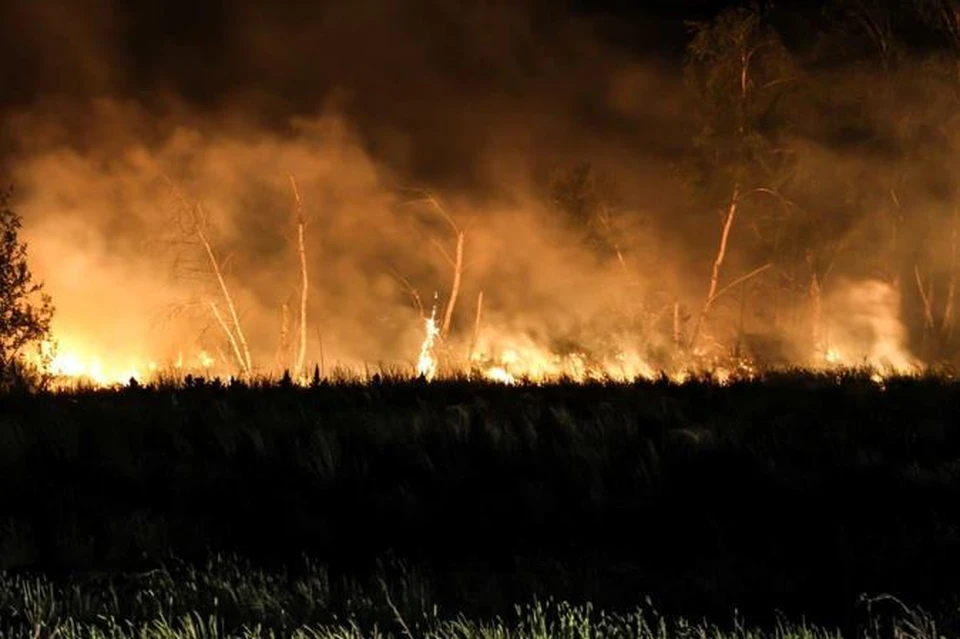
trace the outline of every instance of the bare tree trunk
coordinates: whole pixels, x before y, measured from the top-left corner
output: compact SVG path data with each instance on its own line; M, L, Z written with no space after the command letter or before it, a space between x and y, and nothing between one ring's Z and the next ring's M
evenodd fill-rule
M941 326L941 334L945 344L949 344L952 340L955 321L955 304L957 281L957 249L958 239L957 216L957 209L955 208L953 212L952 220L951 239L951 254L949 280L948 288Z
M233 332L226 323L217 307L215 302L210 302L211 311L218 323L226 334L230 343L240 369L246 371L245 362Z
M244 372L248 374L252 371L250 352L241 327L235 306L210 243L201 227L197 231L197 235L205 249L223 296L226 302L236 334L236 340L242 350L241 367ZM223 327L226 327L214 305L213 307ZM234 336L231 331L227 332L233 342Z
M677 351L681 350L682 344L680 322L680 304L679 300L675 300L673 306L672 329L672 334L674 346Z
M698 317L690 342L691 352L695 349L701 333L703 325L710 311L715 298L719 280L720 270L725 258L730 232L738 209L740 194L740 185L738 181L734 186L724 224L716 257L713 264L708 292Z
M923 304L925 327L928 331L932 331L935 325L933 313L931 296L924 287L919 269L919 265L914 265L914 271L915 279L921 299Z
M694 353L703 328L716 296L720 272L725 256L730 233L739 205L744 155L744 147L748 133L747 120L747 104L749 91L750 69L751 58L759 47L751 49L743 48L740 53L739 92L737 107L737 129L739 137L738 170L735 179L716 257L713 264L708 292L698 316L690 342L690 350Z
M454 274L450 297L446 307L440 334L441 339L445 340L449 334L453 314L459 293L462 276L463 254L464 248L465 232L458 230L454 268Z
M287 368L288 364L289 342L289 306L285 301L281 306L281 318L280 337L276 361L277 367L281 372Z
M811 272L808 292L811 311L811 333L814 355L818 363L824 360L826 352L823 335L822 316L822 289L816 271Z
M300 263L301 285L299 329L299 342L295 370L296 376L300 377L303 373L306 355L307 330L308 275L305 242L305 229L306 223L303 213L302 202L295 177L291 174L289 178L294 194L298 233L298 250Z
M231 317L233 329L230 329L214 303L210 304L213 314L228 337L235 353L241 370L247 374L251 374L252 366L249 349L240 324L236 308L209 240L204 230L206 222L206 215L201 204L198 202L192 205L185 195L168 176L163 175L183 207L183 211L191 216L197 237L204 249L208 258Z
M474 328L469 351L468 354L468 365L472 360L476 350L479 340L481 324L481 319L483 304L483 291L481 290L478 294L477 299Z

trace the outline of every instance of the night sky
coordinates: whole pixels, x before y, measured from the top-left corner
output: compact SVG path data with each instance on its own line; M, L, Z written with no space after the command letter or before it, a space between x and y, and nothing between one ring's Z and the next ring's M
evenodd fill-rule
M143 0L128 2L121 0L10 0L0 5L0 114L50 112L61 127L72 128L72 143L81 143L87 128L84 110L94 100L118 100L162 117L155 122L185 124L193 117L211 117L219 127L231 121L282 129L295 116L336 109L366 136L371 151L389 163L401 163L429 181L446 180L443 169L467 155L458 142L464 130L476 131L478 124L458 121L457 113L470 111L495 120L499 129L515 107L524 119L564 111L563 119L603 134L640 136L639 146L673 157L677 137L648 134L595 101L613 70L644 64L651 85L643 90L656 113L637 113L656 132L656 119L680 108L674 103L691 20L707 20L729 3L706 0L665 1L580 0L500 2L493 0L361 0L353 2L230 0ZM821 14L820 3L783 0L764 5L774 9L786 38L792 26ZM0 131L0 165L9 154L18 127L6 117ZM389 148L398 135L418 140L414 154ZM138 136L165 135L165 131L141 130Z
M294 62L303 70L318 66L317 51L330 55L324 38L342 8L354 3L289 0L270 2L259 0L138 0L132 3L121 0L8 0L0 5L0 73L4 79L2 103L23 105L48 94L77 95L123 94L143 98L152 91L171 91L192 103L215 103L236 92L276 91L303 107L325 89L322 76L309 91L302 86L293 91L283 84L290 72L267 63L250 49L246 36L260 27L277 48L291 47L307 54ZM673 62L681 60L687 33L684 21L707 19L729 3L712 0L632 0L526 0L517 3L486 0L383 2L361 2L366 13L396 14L389 23L395 31L415 33L417 38L443 40L448 34L443 22L466 16L473 7L509 7L547 37L574 21L590 24L588 28L605 42L640 56L652 56ZM783 1L773 4L781 15L816 15L822 2ZM362 39L351 44L390 52Z

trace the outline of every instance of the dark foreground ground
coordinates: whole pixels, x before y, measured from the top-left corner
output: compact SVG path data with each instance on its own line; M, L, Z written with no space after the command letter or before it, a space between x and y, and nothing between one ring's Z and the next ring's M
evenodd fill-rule
M219 386L195 382L185 387L0 397L0 616L30 627L25 611L57 600L55 618L148 619L162 613L169 623L195 610L201 622L222 613L228 623L290 630L300 623L364 619L403 634L403 620L462 614L474 619L522 620L514 605L551 598L613 612L631 612L648 597L663 616L731 621L735 611L750 623L773 628L779 616L863 633L870 615L901 608L887 597L873 609L860 597L888 595L931 612L948 634L955 626L960 576L960 385L939 378L893 379L879 386L865 374L778 375L721 387L711 383L509 387L461 382L321 385L315 388ZM253 592L242 606L229 603L234 591ZM197 583L234 584L219 592ZM184 604L150 604L150 597Z

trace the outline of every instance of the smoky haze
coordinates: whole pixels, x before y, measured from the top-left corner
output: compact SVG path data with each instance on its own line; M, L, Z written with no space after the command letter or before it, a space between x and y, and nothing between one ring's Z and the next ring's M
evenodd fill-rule
M77 349L117 361L168 361L204 350L228 368L234 364L230 346L209 305L227 310L196 227L196 206L202 207L204 228L235 302L257 368L267 371L290 366L295 348L300 281L292 175L302 195L309 269L308 360L355 366L412 366L425 333L418 302L428 316L436 293L440 315L450 294L455 235L447 218L424 196L430 193L465 236L463 281L448 345L459 354L472 342L478 293L485 295L479 347L493 358L498 348L599 352L635 350L654 365L668 365L675 331L689 332L704 299L723 219L723 198L704 197L690 188L689 158L696 154L697 104L686 89L681 57L627 45L609 17L546 1L295 2L143 3L135 10L107 0L7 4L2 16L10 52L1 59L12 86L4 106L3 169L14 190L33 269L57 305L54 334ZM875 310L868 318L826 329L890 360L907 361L900 284L858 253L837 251L840 274L823 303L848 318L851 298ZM727 349L745 333L768 334L790 361L804 362L810 347L803 291L775 311L767 306L762 281L777 282L776 268L769 268L750 298L743 288L712 308L708 335ZM806 148L810 174L828 191L841 175L887 171L885 158L835 145L817 126L793 134L788 143ZM556 203L556 184L586 165L607 218L602 248L590 241L590 229ZM740 247L738 238L757 232L755 218L775 205L757 201L734 226L721 286L767 261L759 252ZM632 38L685 32L682 21L635 17ZM863 243L862 218L849 215L839 236ZM873 117L885 126L893 115L879 108ZM872 71L857 71L868 86Z

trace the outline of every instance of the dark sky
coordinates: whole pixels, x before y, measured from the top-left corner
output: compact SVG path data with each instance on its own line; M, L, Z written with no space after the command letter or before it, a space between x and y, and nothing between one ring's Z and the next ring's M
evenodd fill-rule
M354 3L348 1L280 0L7 0L0 4L0 73L4 79L2 104L29 103L39 95L54 93L77 94L140 93L169 88L189 100L214 101L226 92L276 86L280 79L256 59L260 53L250 48L249 35L262 27L258 40L273 38L277 49L289 44L311 54L337 55L321 42L340 8ZM378 4L404 17L393 24L397 30L415 30L421 39L445 38L442 6L528 6L533 25L547 33L559 24L577 18L591 20L602 39L638 53L676 59L682 55L685 33L684 20L707 18L727 3L710 0L455 0L425 0L401 2L386 0L379 3L358 3L372 6ZM377 47L376 42L362 42L363 34L358 31L356 46ZM816 3L783 0L779 3L806 6ZM316 40L304 49L312 30ZM314 62L309 56L300 63L307 67Z
M48 113L43 124L72 129L72 142L80 143L88 127L83 105L98 99L122 100L161 117L141 120L162 126L185 124L183 113L213 116L219 125L230 119L283 128L293 116L336 108L362 131L373 152L401 163L433 164L441 169L470 155L481 129L496 131L506 138L536 129L550 142L576 137L619 139L655 151L665 146L668 154L682 136L660 132L682 109L675 103L689 20L706 20L728 3L704 0L53 0L7 0L0 3L0 115L16 112ZM616 82L629 84L624 90L645 97L626 107L636 112L625 118L620 107L606 103ZM819 13L818 2L779 0L776 5L781 15ZM12 124L4 117L0 157L7 155Z

